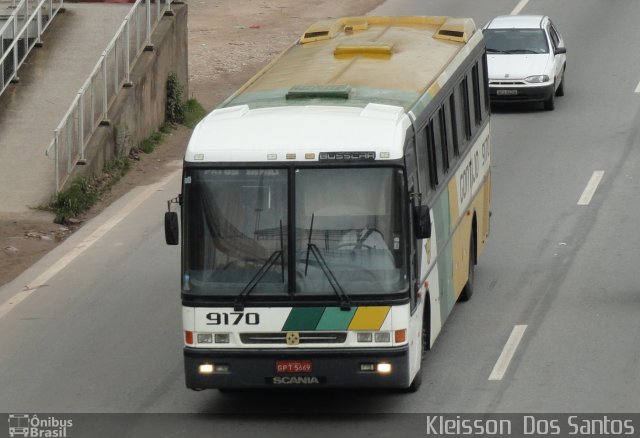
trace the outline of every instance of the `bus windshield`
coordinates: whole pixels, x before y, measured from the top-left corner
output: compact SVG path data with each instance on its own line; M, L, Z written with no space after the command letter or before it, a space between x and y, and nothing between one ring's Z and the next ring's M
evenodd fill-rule
M393 294L406 292L408 288L407 246L407 221L404 210L404 176L398 168L342 168L207 169L193 168L186 170L183 203L185 257L183 287L185 293L203 296L235 296L249 293L253 296L324 296L334 300L339 288L347 296ZM295 226L288 222L295 217Z

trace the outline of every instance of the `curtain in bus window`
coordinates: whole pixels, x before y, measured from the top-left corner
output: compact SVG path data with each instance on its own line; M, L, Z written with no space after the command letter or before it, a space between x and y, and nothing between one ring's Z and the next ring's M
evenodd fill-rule
M192 218L188 232L189 244L189 266L193 285L209 286L211 292L224 294L241 292L258 274L260 278L252 294L284 292L286 285L286 171L241 170L203 171L199 177L193 176L187 204ZM267 271L262 275L257 273L263 268Z

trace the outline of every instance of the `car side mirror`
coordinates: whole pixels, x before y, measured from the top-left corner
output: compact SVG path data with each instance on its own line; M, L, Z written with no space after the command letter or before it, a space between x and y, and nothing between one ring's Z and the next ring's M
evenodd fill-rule
M424 205L414 207L414 218L415 237L419 239L431 238L431 231L430 210L428 206Z
M567 50L566 51L566 47L559 47L554 50L555 55L562 54L566 54Z
M165 240L168 245L178 245L179 241L179 233L178 216L176 212L165 212Z

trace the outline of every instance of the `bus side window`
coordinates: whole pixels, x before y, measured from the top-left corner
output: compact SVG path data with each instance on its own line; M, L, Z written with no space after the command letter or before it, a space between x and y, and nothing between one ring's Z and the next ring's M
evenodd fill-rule
M475 101L476 101L475 96L476 85L474 81L472 72L468 72L465 78L466 87L467 95L467 109L466 109L468 121L468 139L471 139L476 129L478 123L476 109L477 109Z
M430 164L430 158L427 143L426 127L424 127L417 132L415 141L417 160L419 172L419 186L423 197L427 196L429 192L435 185L432 179L432 174Z
M490 101L488 85L489 84L487 62L486 53L484 53L480 60L481 72L481 90L483 94L484 102L484 108L485 116L488 116L490 112Z
M427 126L427 141L429 152L432 176L435 176L435 182L434 187L438 185L440 182L445 180L444 176L445 170L444 159L441 144L441 139L437 120L432 119Z
M453 148L453 155L456 157L460 155L459 140L459 129L457 121L456 112L455 94L452 92L449 97L449 110L447 116L447 128L451 133L450 137Z
M436 140L437 144L442 151L443 159L443 169L446 174L450 167L451 157L449 153L449 148L448 143L449 143L447 130L446 128L445 109L444 104L438 111L438 128L436 131ZM438 139L438 133L439 135L439 142Z
M474 108L475 122L476 125L480 125L482 121L483 116L482 111L482 105L480 81L479 67L477 62L472 68L473 107Z
M471 130L469 108L468 86L466 76L456 90L455 95L456 93L457 122L460 126L461 132L461 141L460 150L461 154L466 149L471 138Z
M404 155L405 155L405 164L408 184L414 187L415 190L419 191L422 181L419 181L420 169L418 161L418 155L416 149L415 138L416 137L412 136L406 140Z

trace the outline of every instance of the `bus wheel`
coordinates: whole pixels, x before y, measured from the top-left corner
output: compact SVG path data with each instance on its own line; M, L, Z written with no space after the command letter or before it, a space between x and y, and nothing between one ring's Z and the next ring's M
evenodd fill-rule
M474 268L476 260L475 251L475 239L472 231L471 235L469 251L468 276L468 280L459 296L458 300L463 302L469 300L473 294L474 284Z
M415 376L410 386L405 390L410 393L417 392L422 384L423 364L427 348L425 346L428 341L428 332L423 322L422 338L421 342L420 357L420 367Z
M422 383L422 364L417 372L411 384L407 389L407 392L412 393L417 392L419 389Z

